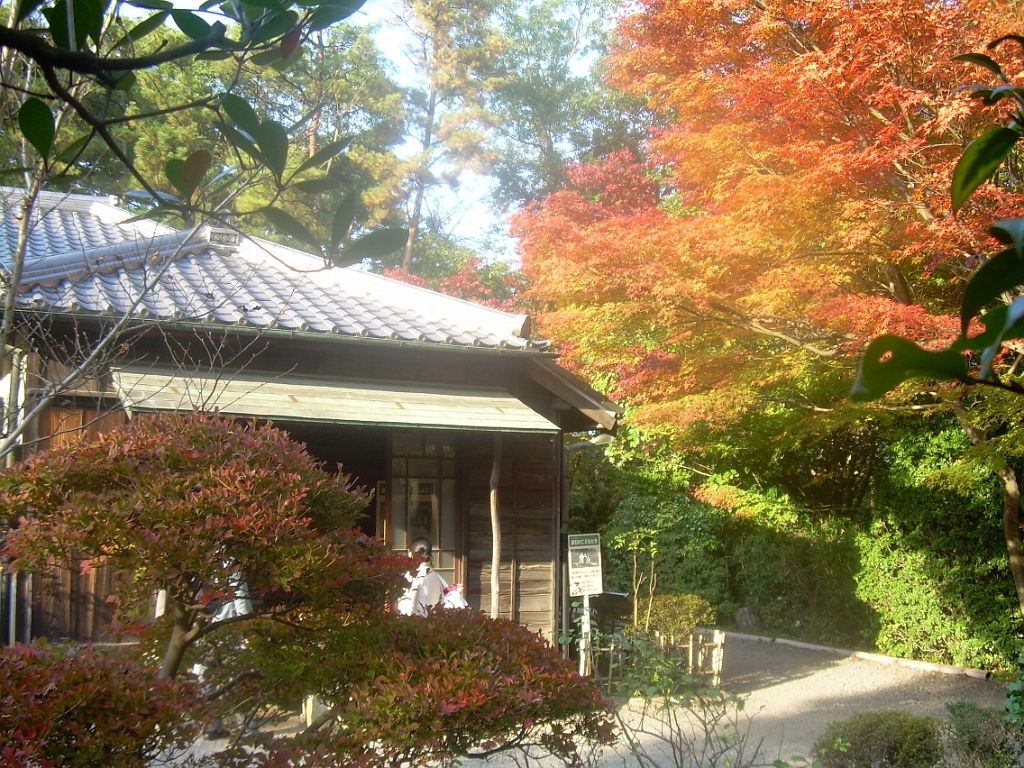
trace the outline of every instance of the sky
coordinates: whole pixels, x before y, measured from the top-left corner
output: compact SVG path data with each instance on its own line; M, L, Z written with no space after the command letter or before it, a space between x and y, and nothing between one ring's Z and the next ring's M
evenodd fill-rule
M495 213L489 205L490 181L486 176L465 170L460 176L457 189L453 190L442 186L434 191L431 207L440 211L449 224L450 234L464 240L486 260L497 259L512 263L516 262L515 242L508 234L508 214L502 215ZM369 0L349 21L353 23L366 23L378 27L376 37L379 47L391 63L395 81L402 86L418 85L416 72L403 52L407 38L401 26L393 23L397 18L397 3L392 0ZM411 153L417 149L411 142L405 150Z

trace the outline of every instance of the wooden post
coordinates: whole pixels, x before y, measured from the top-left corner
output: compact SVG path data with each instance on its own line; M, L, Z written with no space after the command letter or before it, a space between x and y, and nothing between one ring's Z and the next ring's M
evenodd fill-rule
M583 610L581 628L579 670L579 675L584 676L589 675L591 671L590 658L592 651L591 626L590 613L590 597L588 593L583 596Z
M490 614L491 618L500 618L500 575L501 553L501 530L499 512L499 493L500 472L502 457L502 434L494 434L493 460L490 478L490 510L492 534L492 551L490 584L491 598Z
M715 647L713 659L713 673L712 684L717 688L721 683L721 679L724 663L724 647L726 638L725 631L715 630L713 636Z

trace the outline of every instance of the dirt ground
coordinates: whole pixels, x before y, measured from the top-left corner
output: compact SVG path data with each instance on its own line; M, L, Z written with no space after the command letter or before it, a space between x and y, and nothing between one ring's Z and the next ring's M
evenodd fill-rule
M763 739L763 746L770 759L788 759L794 755L807 755L816 739L832 721L844 719L857 712L899 710L914 714L943 717L947 702L968 701L984 707L1003 707L1007 685L1002 681L928 671L773 643L741 640L730 637L726 643L722 687L727 691L747 696L746 712L752 716L751 733L757 739Z

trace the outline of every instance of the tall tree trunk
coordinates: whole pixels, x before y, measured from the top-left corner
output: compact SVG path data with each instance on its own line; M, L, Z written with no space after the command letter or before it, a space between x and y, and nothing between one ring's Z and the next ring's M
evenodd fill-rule
M1015 585L1022 618L1024 618L1024 545L1022 545L1020 521L1021 515L1021 484L1017 473L1008 463L994 470L1003 485L1003 527L1011 570ZM957 419L974 445L979 445L987 440L987 435L970 421L968 412L961 401L955 401L952 406Z
M410 213L409 233L403 256L402 269L407 272L411 272L413 248L419 231L426 188L429 184L430 168L433 150L433 144L438 95L437 89L432 86L429 93L428 103L423 128L422 157L421 165L416 174L416 190L412 209Z
M318 139L321 123L322 112L324 105L324 73L326 57L326 52L322 33L317 33L314 48L316 53L317 65L314 71L313 88L313 94L315 110L310 120L309 131L307 139L307 149L308 157L313 157L319 149Z

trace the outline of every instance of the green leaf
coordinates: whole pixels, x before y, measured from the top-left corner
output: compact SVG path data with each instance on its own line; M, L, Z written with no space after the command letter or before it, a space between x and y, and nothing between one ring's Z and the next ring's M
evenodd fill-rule
M305 171L323 164L332 159L346 149L351 143L354 137L347 136L327 144L302 163L296 171L296 174L300 174Z
M146 19L133 27L112 47L116 49L131 43L136 43L153 32L161 28L164 24L168 15L168 11L161 11Z
M190 195L185 191L186 187L184 179L184 161L177 158L172 158L166 161L164 170L166 178L180 192L185 199Z
M262 45L283 36L295 27L298 22L298 15L293 11L277 12L270 14L253 36L251 45Z
M131 190L124 193L124 197L145 201L154 201L154 195L145 190ZM156 202L161 203L180 203L181 201L178 197L162 191L156 191ZM138 220L145 218L148 214L148 212L134 218ZM167 209L173 212L175 209Z
M232 57L232 52L228 50L209 50L195 55L195 61L222 61Z
M341 18L346 18L362 8L367 0L324 0L320 2L304 2L299 4L311 7L317 6L324 7L328 6L340 9L344 11L346 15Z
M175 24L185 35L194 40L207 37L213 32L213 27L200 16L190 11L178 9L170 10L170 15Z
M1020 132L1009 128L999 127L989 131L973 141L965 150L954 171L951 189L952 207L954 214L958 211L978 186L990 177L995 170L1006 158L1020 137Z
M1024 282L1024 262L1017 257L1015 250L1007 249L999 252L977 270L966 285L961 302L961 334L966 335L970 321L987 305L998 298L1005 292Z
M134 86L137 81L137 78L134 72L127 72L118 80L114 86L114 90L123 92L127 92Z
M77 138L55 156L54 161L69 164L73 162L79 153L88 143L92 137L88 134Z
M999 304L991 310L980 316L979 321L985 329L974 337L968 338L962 335L951 345L951 349L961 352L972 350L980 350L997 343L1004 327L1007 308L1006 304Z
M293 188L304 193L317 195L337 189L340 183L338 180L328 177L303 180L293 185Z
M325 5L321 5L311 16L309 22L309 29L312 31L319 31L329 27L352 15L353 11L345 7Z
M361 195L357 190L346 195L338 205L332 223L331 252L335 253L340 245L348 239L358 206L361 201Z
M910 378L925 377L946 380L950 379L968 381L969 374L966 360L961 353L951 350L933 352L925 350L909 340L888 333L872 341L865 352L850 397L855 401L865 401L877 399Z
M1011 97L1021 103L1024 98L1024 90L1010 85L1004 85L993 89L989 89L987 93L983 93L983 104L990 106L995 104L1004 98Z
M36 150L45 161L48 157L55 137L55 124L53 116L48 106L40 99L36 97L29 97L22 105L18 113L19 126L24 137Z
M43 7L40 11L49 23L49 32L54 44L57 48L72 49L76 50L80 48L79 40L80 36L76 33L76 41L70 41L68 22L68 0L59 0L50 8Z
M977 53L968 53L953 57L951 61L960 61L977 65L983 67L996 75L1002 82L1008 82L1008 79L997 62L985 54Z
M237 128L245 133L254 140L259 130L260 121L256 113L248 102L243 98L233 94L226 94L221 101L221 107Z
M408 230L403 228L385 228L373 231L354 241L343 250L341 257L350 264L369 258L379 258L404 248L408 239ZM341 260L335 260L339 265Z
M266 165L266 161L262 153L253 143L251 139L230 125L223 124L218 127L232 145L246 153L256 161L261 164Z
M984 315L980 320L986 325L986 332L971 340L973 348L980 349L984 343L979 379L989 380L994 377L992 366L1001 349L1005 340L1024 337L1024 298L1019 297L1008 305L1000 305Z
M239 170L238 166L229 166L218 173L207 183L207 188L211 197L215 197L219 195L236 183L236 179L233 178Z
M1015 251L1018 257L1024 259L1024 218L1013 218L1015 219L1002 220L994 223L990 228L990 234L997 239L1004 243L1015 246Z
M271 49L255 55L250 58L249 62L255 66L264 67L268 66L282 60L281 52L279 47L275 47Z
M316 238L305 225L283 210L272 207L262 210L263 214L278 232L313 246L319 250L320 246Z
M91 37L93 41L98 43L102 33L104 10L104 3L100 0L73 0L72 4L75 20L76 35L79 39L80 46L84 47L86 37Z
M256 11L248 13L248 17L253 19L258 18L262 15L262 10L279 11L284 11L288 4L279 0L242 0L241 4L245 7L247 11ZM215 3L218 0L208 0Z
M182 170L182 178L186 188L181 190L186 198L190 197L195 190L203 181L212 163L213 158L211 153L204 149L199 149L190 154L184 162Z
M286 130L279 122L272 120L266 120L260 124L255 137L258 146L263 154L267 167L280 179L284 172L286 166L289 142Z
M125 0L126 4L139 8L153 10L170 10L173 8L173 4L167 0Z

